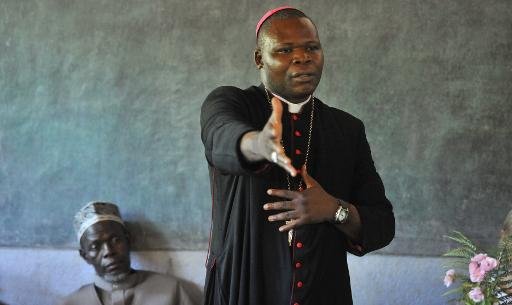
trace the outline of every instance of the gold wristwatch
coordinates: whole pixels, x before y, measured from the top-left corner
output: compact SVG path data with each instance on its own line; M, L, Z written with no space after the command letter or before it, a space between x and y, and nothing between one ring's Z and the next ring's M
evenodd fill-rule
M343 224L347 222L349 215L349 209L342 206L342 200L338 199L338 202L339 206L335 213L333 221L334 224Z

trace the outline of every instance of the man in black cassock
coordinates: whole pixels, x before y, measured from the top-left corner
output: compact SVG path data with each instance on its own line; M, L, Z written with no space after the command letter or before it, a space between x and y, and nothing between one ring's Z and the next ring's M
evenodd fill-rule
M394 214L374 165L362 121L345 112L326 105L313 95L321 77L323 66L323 53L316 28L312 21L299 10L289 7L282 7L266 12L256 27L257 45L255 52L255 61L263 83L243 90L235 87L219 87L209 94L201 109L201 134L209 167L212 198L212 228L205 287L205 304L254 305L307 305L352 304L349 274L346 259L347 251L359 256L385 246L394 238Z

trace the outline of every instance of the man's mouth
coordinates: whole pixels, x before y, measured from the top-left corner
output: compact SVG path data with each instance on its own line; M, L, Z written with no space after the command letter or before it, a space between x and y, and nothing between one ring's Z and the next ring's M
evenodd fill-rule
M115 271L121 267L122 265L123 264L119 261L115 261L117 262L108 263L110 264L105 265L104 269L108 272L110 273Z
M293 73L292 76L293 79L297 81L304 82L308 82L314 79L315 78L315 74L313 73Z

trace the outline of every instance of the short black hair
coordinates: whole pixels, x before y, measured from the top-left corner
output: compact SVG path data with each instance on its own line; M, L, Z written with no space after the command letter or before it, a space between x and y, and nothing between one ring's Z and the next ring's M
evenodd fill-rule
M264 21L260 28L258 32L257 39L257 46L260 46L262 42L262 37L265 35L263 35L268 29L272 23L272 21L277 19L300 18L305 18L309 19L314 25L314 22L306 15L301 11L297 9L292 8L288 8L277 12Z

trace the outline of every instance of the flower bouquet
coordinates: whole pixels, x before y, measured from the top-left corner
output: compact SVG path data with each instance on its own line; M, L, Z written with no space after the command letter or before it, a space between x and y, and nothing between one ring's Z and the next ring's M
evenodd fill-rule
M512 299L509 293L508 288L512 280L512 238L507 238L499 242L496 252L490 253L478 248L474 243L460 232L454 230L454 234L446 237L458 243L458 247L447 252L443 256L452 258L450 268L446 273L444 279L445 286L449 287L454 283L459 282L459 286L446 292L444 295L453 294L457 294L456 304L473 305L483 305L512 304Z

